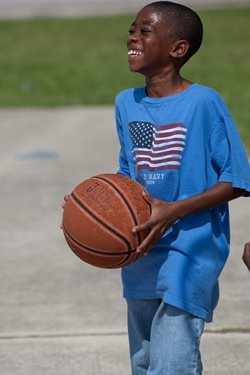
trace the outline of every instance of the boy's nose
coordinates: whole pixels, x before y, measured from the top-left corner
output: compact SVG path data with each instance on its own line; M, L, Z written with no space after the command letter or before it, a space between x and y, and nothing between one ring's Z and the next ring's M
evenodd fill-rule
M129 46L129 43L133 42L138 41L139 38L137 33L135 32L132 33L134 34L130 34L127 39L127 43Z

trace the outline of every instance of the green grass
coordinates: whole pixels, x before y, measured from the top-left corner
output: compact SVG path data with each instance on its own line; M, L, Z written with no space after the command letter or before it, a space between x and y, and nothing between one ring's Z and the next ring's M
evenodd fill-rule
M127 66L126 42L127 32L133 16L114 16L108 17L73 19L40 19L16 21L0 21L0 106L34 106L85 105L98 105L113 104L116 93L128 87L144 85L143 77L129 72ZM205 35L203 45L200 51L183 69L183 75L187 78L214 87L222 94L231 110L246 144L250 148L250 137L249 133L250 113L248 109L250 101L250 50L249 46L250 34L249 22L250 16L250 8L245 9L232 9L199 11L205 27Z
M65 20L57 19L4 22L0 22L0 67L1 71L0 82L0 105L49 105L80 104L108 104L113 103L115 94L128 85L134 85L134 77L128 72L125 42L129 23L131 22L131 17L107 17L101 18L69 19Z

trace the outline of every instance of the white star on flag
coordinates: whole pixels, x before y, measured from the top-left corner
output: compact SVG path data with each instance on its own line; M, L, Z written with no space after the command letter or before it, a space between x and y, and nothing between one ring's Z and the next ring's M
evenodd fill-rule
M179 169L181 165L182 154L184 149L187 129L183 123L177 123L157 126L147 122L139 122L135 121L128 124L129 125L130 134L133 146L133 157L138 170L146 169L151 171L171 169Z

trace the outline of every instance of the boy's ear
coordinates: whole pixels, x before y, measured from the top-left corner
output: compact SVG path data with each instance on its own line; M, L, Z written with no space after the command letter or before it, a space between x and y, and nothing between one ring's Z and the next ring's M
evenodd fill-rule
M170 55L174 58L183 58L187 53L189 49L190 44L189 43L187 40L177 40L174 45L170 53Z

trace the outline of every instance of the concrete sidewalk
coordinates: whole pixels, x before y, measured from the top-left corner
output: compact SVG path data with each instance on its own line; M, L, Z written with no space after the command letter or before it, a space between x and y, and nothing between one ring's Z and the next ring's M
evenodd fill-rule
M53 109L24 109L0 110L1 133L0 138L0 170L1 188L0 207L1 229L0 297L2 302L0 308L0 375L130 375L126 330L126 307L121 295L120 271L96 269L81 262L68 248L59 227L62 213L60 207L63 196L82 180L97 173L116 172L118 147L115 130L113 108L109 107L73 107ZM249 241L249 200L242 198L231 203L232 249L228 263L221 277L221 299L212 324L208 325L202 344L204 375L249 375L250 322L249 273L241 259L244 242Z

